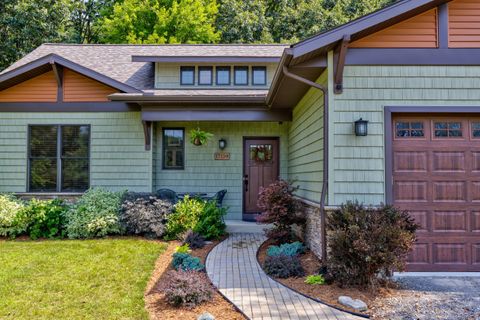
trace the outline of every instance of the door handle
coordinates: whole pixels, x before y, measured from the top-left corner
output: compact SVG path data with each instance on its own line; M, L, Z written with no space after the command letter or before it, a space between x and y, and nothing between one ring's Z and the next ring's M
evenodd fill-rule
M245 192L248 192L248 182L249 184L248 179L248 175L244 175L243 180L244 182Z

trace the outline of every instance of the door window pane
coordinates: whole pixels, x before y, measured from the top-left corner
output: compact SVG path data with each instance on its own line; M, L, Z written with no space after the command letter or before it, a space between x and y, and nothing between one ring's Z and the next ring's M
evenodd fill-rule
M230 85L230 67L217 67L216 70L216 84L219 85Z
M180 75L180 79L181 85L194 85L195 77L195 67L181 67Z
M252 70L252 81L253 85L266 85L266 67L253 67Z
M163 129L163 169L184 169L184 129L172 129Z
M199 67L199 85L212 85L213 72L213 68L211 67Z
M249 152L250 156L250 160L261 162L269 161L272 160L273 154L273 148L271 144L260 144L258 145L250 145Z
M237 85L248 85L248 67L235 67L234 70L234 84Z

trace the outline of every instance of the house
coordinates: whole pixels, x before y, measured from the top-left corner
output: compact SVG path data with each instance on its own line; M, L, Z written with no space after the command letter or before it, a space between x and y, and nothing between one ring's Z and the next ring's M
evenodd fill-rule
M404 0L347 24L290 46L276 45L88 45L44 44L0 74L0 192L13 192L25 195L40 194L73 195L95 186L116 190L151 191L166 187L181 192L213 193L225 188L228 192L224 203L230 208L228 219L251 220L258 211L256 204L258 189L279 177L295 180L300 187L296 194L309 214L306 237L317 254L325 254L324 211L354 199L373 205L389 203L409 211L419 224L418 241L409 259L409 271L480 271L480 2L475 0ZM207 145L199 147L189 142L190 131L197 128L213 133L215 138ZM219 140L227 145L222 151Z

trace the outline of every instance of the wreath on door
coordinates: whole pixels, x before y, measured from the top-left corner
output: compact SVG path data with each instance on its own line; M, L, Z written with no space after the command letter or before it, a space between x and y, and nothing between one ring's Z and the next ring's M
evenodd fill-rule
M250 159L260 162L270 161L272 158L272 152L270 147L262 146L256 146L251 148L250 153Z

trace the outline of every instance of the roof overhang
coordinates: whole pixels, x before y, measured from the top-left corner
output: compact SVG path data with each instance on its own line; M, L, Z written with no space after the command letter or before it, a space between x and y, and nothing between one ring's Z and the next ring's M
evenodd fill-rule
M57 64L90 78L123 92L130 93L137 93L142 92L137 89L92 70L55 54L50 54L7 72L0 74L0 90L10 87L51 70L53 70L53 66Z
M152 62L175 63L277 63L280 61L280 57L273 56L269 57L247 56L132 56L132 62Z
M234 108L210 107L206 108L190 107L184 107L181 109L168 107L148 106L142 105L142 121L207 121L236 122L240 121L253 122L273 122L292 121L292 110L271 110L267 108L250 108L246 107L242 108Z

